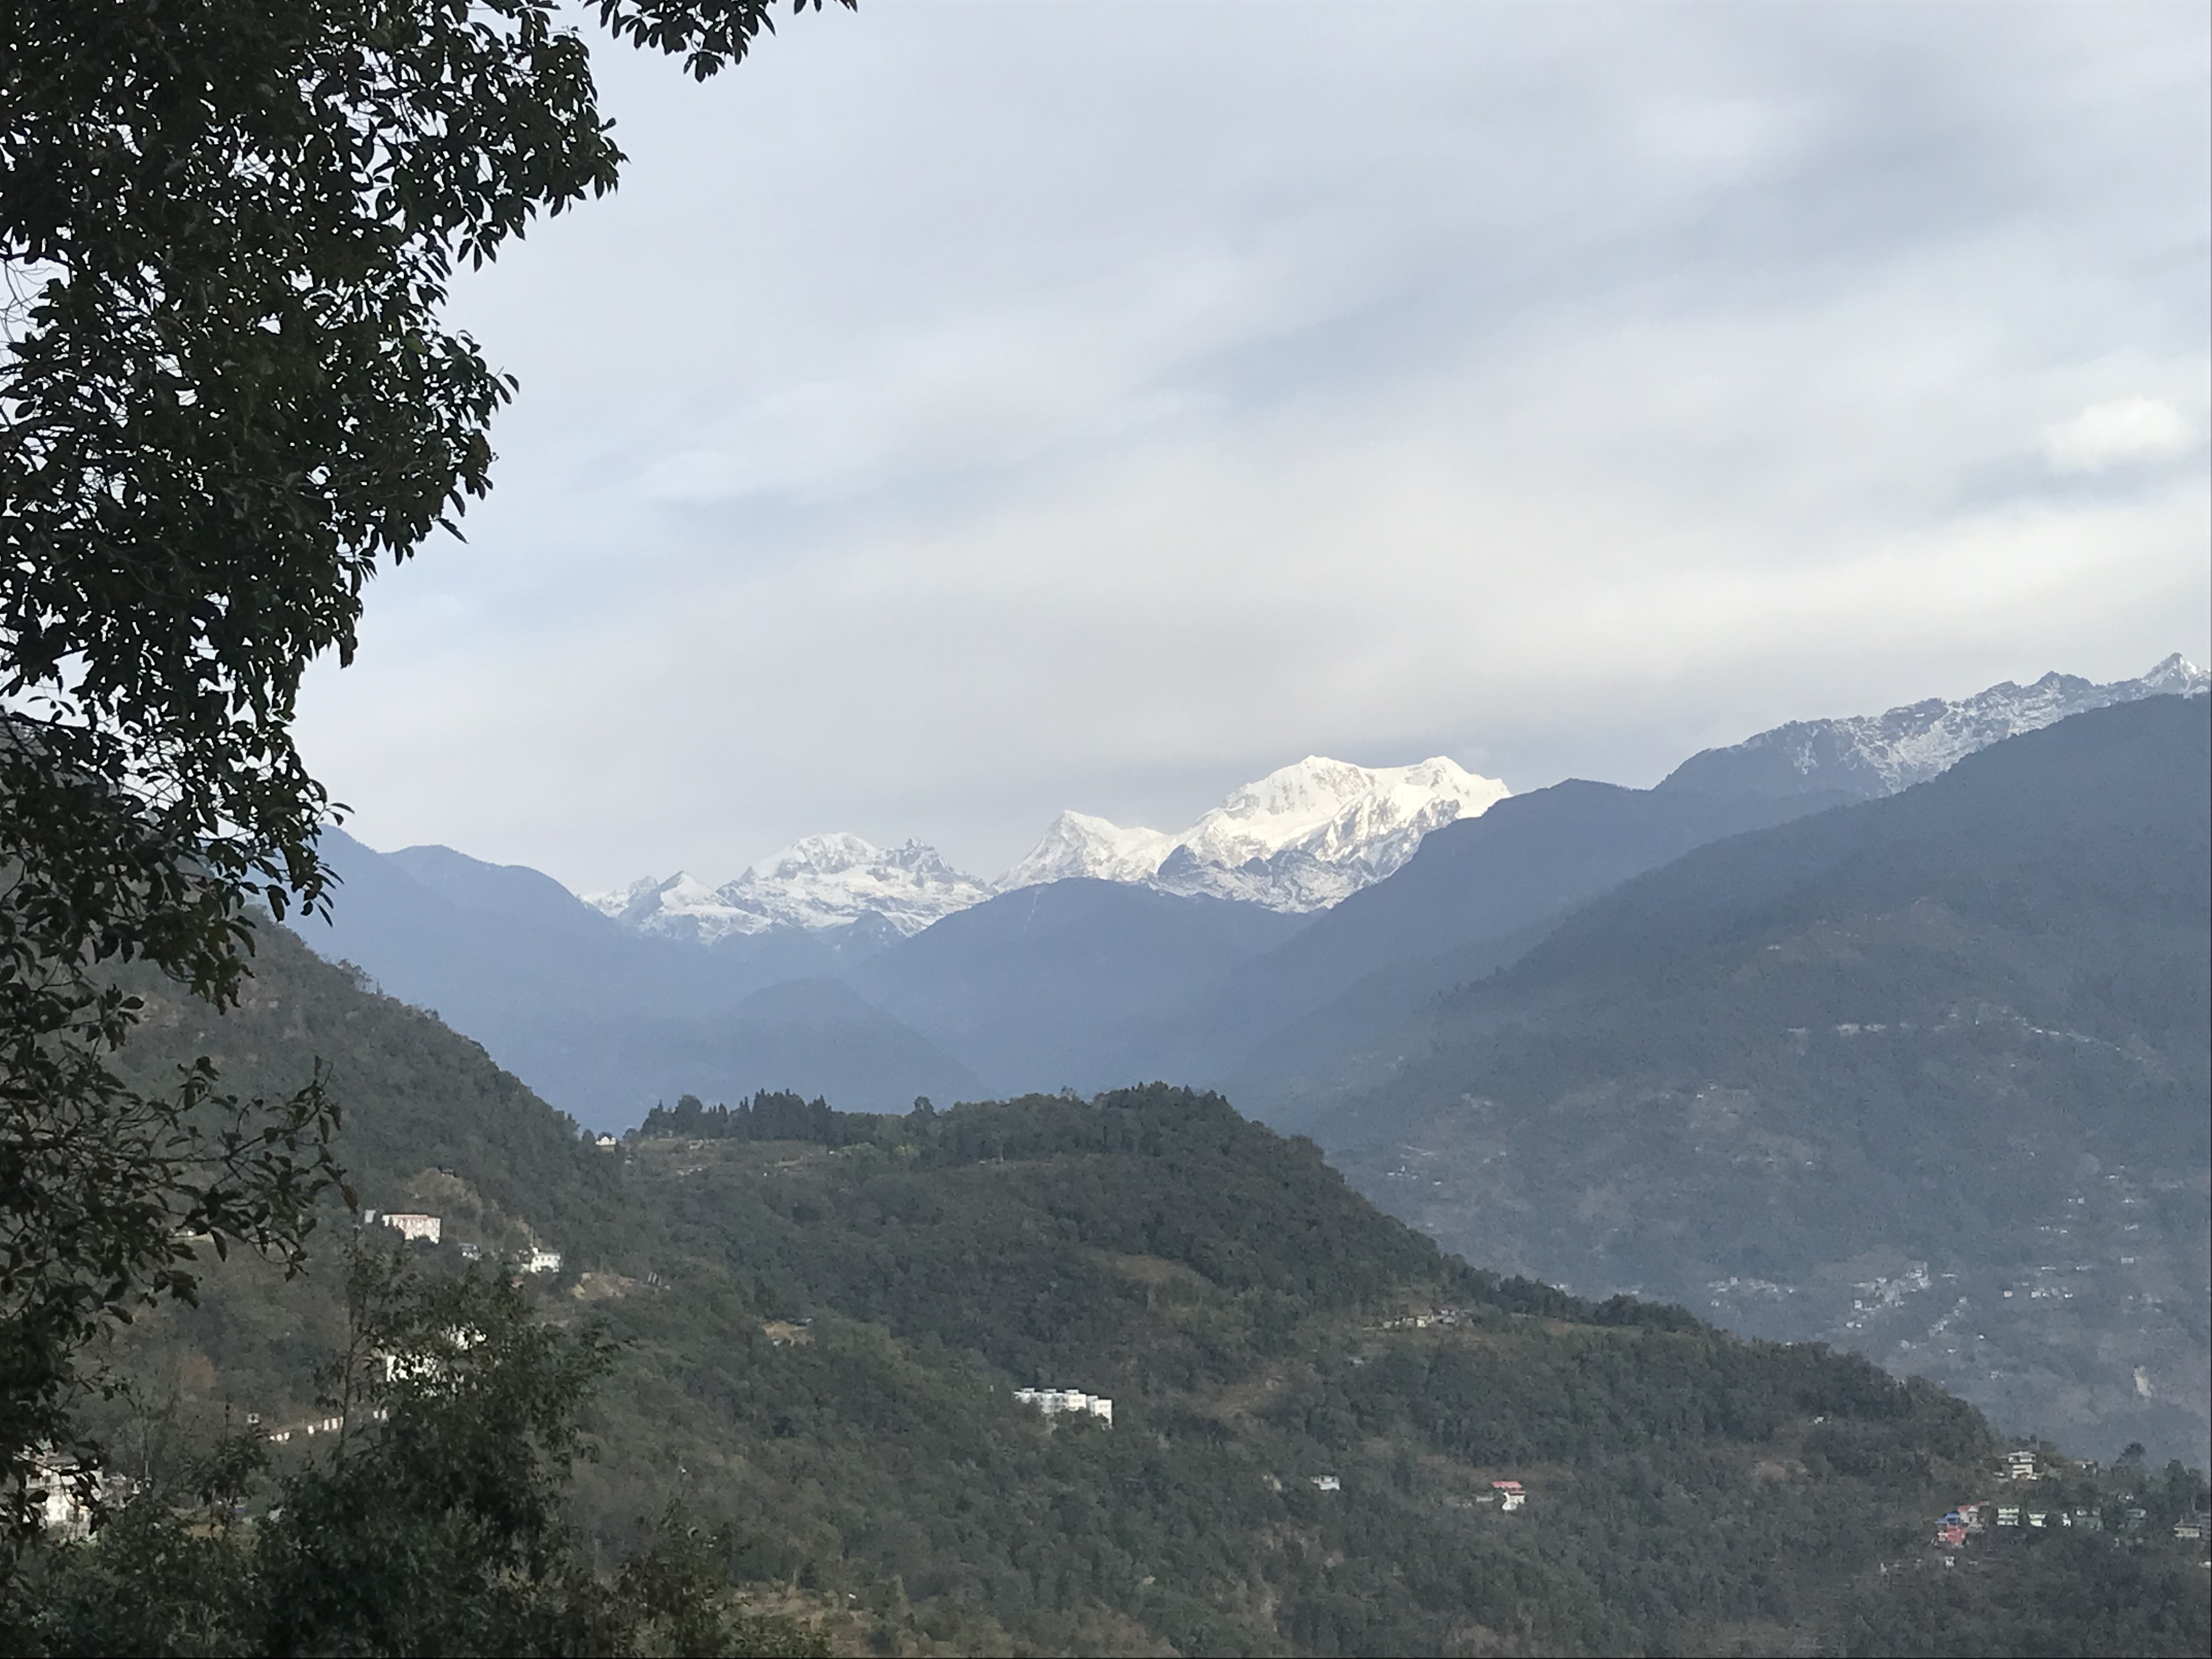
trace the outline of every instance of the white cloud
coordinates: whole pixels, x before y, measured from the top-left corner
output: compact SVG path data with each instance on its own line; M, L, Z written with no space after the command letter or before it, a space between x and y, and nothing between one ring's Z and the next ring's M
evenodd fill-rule
M1187 822L1229 787L1314 750L1379 764L1444 751L1524 788L1571 771L1649 781L1692 747L1795 716L1855 711L2060 667L2106 678L2210 649L2212 488L2188 468L2121 465L2198 442L2208 370L2205 20L2197 7L2027 9L2005 31L1944 9L1470 6L1081 6L904 4L797 20L732 82L694 88L661 63L605 58L631 171L621 195L545 226L463 294L462 317L523 383L466 550L441 547L373 592L359 665L310 679L309 752L374 844L437 839L597 887L680 865L720 877L810 831L933 839L971 869L1000 869L1062 805L1135 822ZM2103 469L2093 489L2053 479L2044 463Z
M2158 398L2136 397L2100 402L2083 410L2071 420L2051 428L2045 436L2045 452L2053 469L2063 473L2099 472L2116 465L2166 459L2186 453L2195 444L2196 435L2188 422L2169 404Z

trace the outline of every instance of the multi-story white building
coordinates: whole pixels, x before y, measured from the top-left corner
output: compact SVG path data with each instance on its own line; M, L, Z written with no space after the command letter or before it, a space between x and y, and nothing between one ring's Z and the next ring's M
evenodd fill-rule
M422 1240L434 1244L441 1241L442 1220L437 1216L410 1212L385 1212L381 1218L382 1224L396 1229L410 1240Z
M102 1471L92 1471L88 1476L65 1462L41 1454L35 1457L33 1468L33 1486L44 1492L34 1510L40 1525L52 1536L73 1540L89 1536L95 1505L128 1497L129 1482L116 1480Z
M1018 1402L1035 1406L1048 1416L1067 1413L1086 1413L1111 1425L1113 1419L1113 1403L1110 1398L1095 1395L1077 1390L1019 1389L1014 1391L1014 1398Z

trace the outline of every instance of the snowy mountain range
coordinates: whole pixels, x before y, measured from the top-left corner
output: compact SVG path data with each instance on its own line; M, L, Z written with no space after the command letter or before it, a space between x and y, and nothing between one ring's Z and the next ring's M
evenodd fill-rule
M681 872L586 900L631 930L707 944L783 925L817 930L868 924L905 936L1000 892L1076 877L1148 884L1170 892L1247 900L1286 913L1322 908L1397 870L1433 828L1479 813L1509 793L1502 782L1474 775L1443 757L1400 768L1368 769L1314 756L1240 788L1180 834L1117 826L1102 818L1066 811L1051 825L1036 848L994 884L955 871L933 849L916 842L887 851L851 834L809 837L718 887Z
M1323 909L1400 869L1432 830L1480 815L1510 793L1504 782L1480 776L1441 757L1397 768L1368 768L1312 756L1238 789L1181 833L1124 826L1073 810L1060 814L1032 851L994 883L960 872L918 841L885 850L849 833L807 837L717 887L683 872L586 899L631 931L707 944L781 927L817 931L845 927L907 937L1003 891L1079 878L1144 885L1170 893L1245 901L1289 914ZM2212 676L2175 653L2140 678L2103 684L2054 672L2025 687L2008 682L1960 701L1933 699L1874 715L1790 723L1692 757L1662 782L1661 788L1721 794L1792 795L1833 793L1870 799L1935 777L1969 753L2087 710L2158 695L2204 695Z
M881 849L855 835L835 834L806 837L716 888L682 871L665 879L646 878L617 892L586 896L586 902L634 931L710 945L732 935L750 935L780 926L820 929L857 926L887 928L901 937L918 933L942 917L989 898L991 888L950 867L934 849L915 841L893 849Z
M1931 699L1875 715L1787 723L1729 747L1702 750L1664 779L1660 787L1718 793L1796 794L1837 791L1867 799L1889 795L1935 777L1968 755L2002 740L2093 709L2159 695L2204 696L2212 676L2176 653L2137 678L2100 684L2054 672L2024 687L2008 681L1960 701Z

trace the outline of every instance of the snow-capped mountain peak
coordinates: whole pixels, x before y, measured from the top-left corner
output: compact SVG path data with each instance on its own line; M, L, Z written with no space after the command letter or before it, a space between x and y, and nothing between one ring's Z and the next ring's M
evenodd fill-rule
M1176 841L1206 862L1233 866L1302 845L1324 862L1375 861L1382 844L1419 821L1422 833L1455 817L1477 816L1509 793L1503 783L1468 773L1444 757L1400 768L1367 769L1321 757L1310 757L1234 792ZM1455 809L1441 815L1434 809L1448 800Z
M807 875L829 876L865 867L886 859L887 854L860 837L846 832L804 837L750 867L738 878L791 878Z
M933 848L913 840L895 849L881 849L857 836L842 833L805 837L716 888L682 872L665 880L645 879L617 892L592 896L586 901L635 931L708 943L735 934L751 934L780 926L814 929L848 926L872 915L903 935L916 933L940 917L980 902L990 893L982 884L951 868Z
M783 927L822 930L868 921L908 935L1002 891L1078 877L1144 884L1170 892L1243 900L1294 913L1322 908L1397 871L1431 831L1459 818L1480 816L1509 791L1441 756L1399 768L1366 768L1311 755L1237 789L1181 833L1123 826L1086 813L1062 811L1032 850L995 883L985 884L950 866L934 849L916 841L887 850L849 833L806 836L716 888L682 871L586 900L632 930L704 942ZM2177 653L2138 678L2103 684L2052 672L2027 686L2006 683L1960 700L1932 699L1872 715L1790 723L1686 761L1660 787L1722 793L1885 796L1934 776L1978 749L2088 709L2158 695L2203 696L2212 676Z
M1123 882L1147 881L1177 843L1174 836L1148 828L1126 828L1097 817L1066 810L1055 818L1035 848L994 884L1000 891L1081 877Z
M1124 827L1087 815L1064 811L1036 848L995 884L1000 891L1073 877L1148 884L1170 891L1243 899L1292 912L1323 908L1398 869L1429 831L1458 817L1477 816L1508 793L1504 784L1469 773L1442 757L1404 767L1370 769L1313 755L1237 789L1180 835Z
M2212 691L2212 674L2177 652L2167 656L2132 684L2140 688L2142 695L2205 695Z
M689 911L713 902L714 889L686 872L679 871L667 878L643 878L617 891L585 896L584 901L627 927L641 927L649 917L664 910Z
M1869 799L1891 794L1934 777L1966 756L2002 740L2089 710L2159 695L2205 696L2212 676L2176 653L2137 678L2100 684L2053 672L2025 686L2008 681L1960 700L1931 699L1872 715L1787 723L1729 746L1700 751L1663 780L1662 788L1788 794L1832 792Z

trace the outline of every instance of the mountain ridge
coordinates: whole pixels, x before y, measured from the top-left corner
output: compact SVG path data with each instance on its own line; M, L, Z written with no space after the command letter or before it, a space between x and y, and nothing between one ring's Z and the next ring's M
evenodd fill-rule
M2212 1336L2205 1327L2212 981L2212 713L2203 698L2153 697L2095 708L1986 748L1923 785L1710 843L1623 884L1567 918L1509 967L1462 985L1372 1041L1370 1079L1304 1122L1368 1194L1455 1249L1596 1294L1613 1288L1684 1301L1740 1330L1838 1344L1930 1376L2016 1424L2203 1458L2212 1442Z
M2053 671L2026 686L2006 681L1962 700L1929 699L1869 715L1788 722L1729 746L1700 751L1662 779L1658 789L1760 793L1839 793L1862 799L1876 799L1925 781L1989 745L2089 710L2162 695L2203 696L2212 688L2212 675L2175 652L2140 677L2101 684Z
M805 837L715 888L682 871L667 878L644 878L623 890L586 896L584 902L631 931L706 945L785 927L817 930L871 924L891 936L906 937L990 896L989 887L951 868L933 848L912 839L894 849L879 848L856 835L838 833Z
M1170 893L1246 901L1295 915L1325 910L1396 872L1438 828L1478 817L1513 792L1441 755L1407 766L1370 768L1311 755L1236 789L1183 831L1161 831L1070 810L1056 817L1031 850L994 881L962 872L919 840L886 849L847 832L807 836L717 886L684 872L585 896L586 903L632 931L708 945L785 927L819 930L860 927L881 944L916 934L938 921L1003 892L1073 878L1149 885ZM1656 787L1666 792L1873 799L1922 781L1990 744L2088 709L2156 695L2203 696L2212 677L2177 652L2136 678L2101 684L2054 672L2025 686L2007 681L1962 699L1928 699L1871 714L1791 721L1687 758Z

